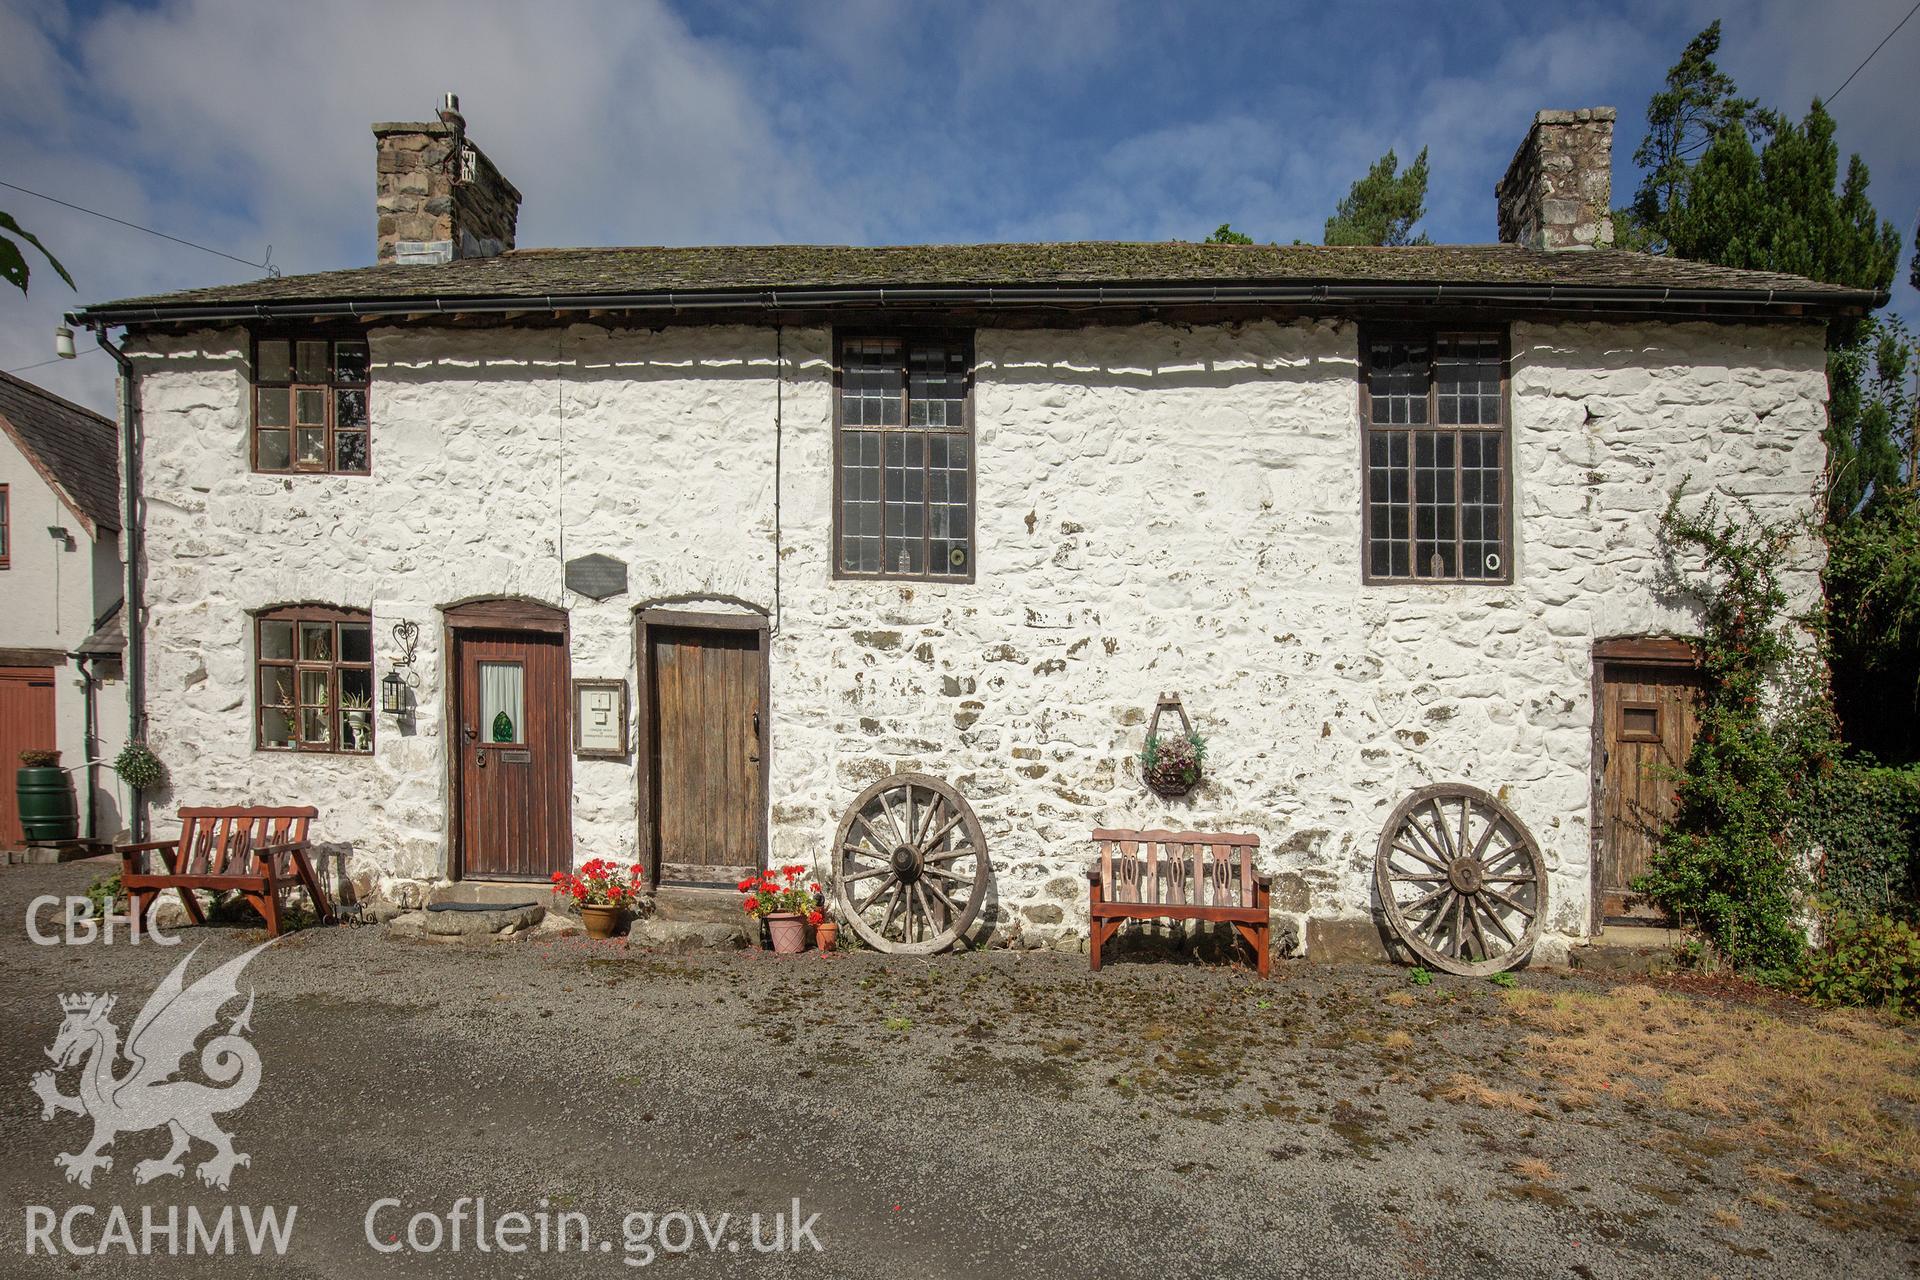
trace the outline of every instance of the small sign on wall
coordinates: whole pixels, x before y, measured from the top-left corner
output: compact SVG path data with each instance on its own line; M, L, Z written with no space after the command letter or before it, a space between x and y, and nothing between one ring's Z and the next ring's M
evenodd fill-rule
M577 679L573 681L574 701L574 748L576 756L581 758L624 759L628 756L627 732L628 710L627 685L625 679Z

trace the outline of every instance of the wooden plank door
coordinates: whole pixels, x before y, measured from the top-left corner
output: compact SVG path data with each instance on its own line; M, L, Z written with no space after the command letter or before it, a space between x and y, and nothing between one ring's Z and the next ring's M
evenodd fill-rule
M457 684L453 726L458 798L459 874L465 878L543 881L572 863L567 640L560 633L464 631L456 633Z
M660 883L733 888L738 880L764 867L766 649L762 632L750 629L650 625L646 626L650 719L649 733L652 842Z
M1661 830L1674 812L1675 781L1667 770L1684 766L1697 733L1700 675L1690 667L1678 665L1644 665L1602 659L1600 665L1600 788L1601 816L1599 880L1602 918L1623 919L1652 912L1644 903L1629 912L1625 906L1633 879L1647 870Z
M0 780L0 844L17 845L25 840L12 779L14 770L19 766L19 752L34 749L54 749L58 746L55 717L55 677L51 667L0 667Z

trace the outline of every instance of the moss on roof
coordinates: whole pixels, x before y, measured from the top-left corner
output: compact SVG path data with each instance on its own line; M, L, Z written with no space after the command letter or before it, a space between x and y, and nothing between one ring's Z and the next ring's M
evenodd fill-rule
M809 245L519 249L494 257L428 265L385 265L291 276L122 300L88 309L92 312L236 304L500 297L554 297L682 291L947 286L1206 284L1439 284L1794 292L1830 296L1834 305L1858 305L1866 294L1785 274L1735 269L1617 250L1549 252L1508 245L1407 246L1394 248L1164 243L1076 242L865 247Z

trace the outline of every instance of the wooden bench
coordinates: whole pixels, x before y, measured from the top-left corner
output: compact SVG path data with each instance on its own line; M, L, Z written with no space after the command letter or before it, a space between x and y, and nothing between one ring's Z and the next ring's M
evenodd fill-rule
M1196 920L1231 923L1254 951L1260 976L1270 974L1270 876L1255 872L1251 861L1260 841L1256 835L1155 830L1096 829L1091 837L1099 849L1099 865L1088 870L1090 902L1090 968L1099 971L1103 946L1128 919Z
M142 929L155 902L164 890L178 888L188 915L196 925L207 923L194 890L237 890L263 916L269 937L280 935L279 890L292 885L306 889L320 921L333 921L329 899L309 861L309 824L318 815L315 807L243 807L189 807L178 810L182 828L178 839L115 846L122 860L122 885ZM148 873L145 867L149 854L158 855L165 871Z

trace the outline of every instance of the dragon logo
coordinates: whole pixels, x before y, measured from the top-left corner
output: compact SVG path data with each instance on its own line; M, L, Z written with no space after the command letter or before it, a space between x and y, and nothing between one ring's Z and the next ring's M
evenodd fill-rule
M124 1048L110 1016L116 1000L112 995L74 994L61 997L64 1020L48 1053L56 1070L37 1072L30 1085L42 1103L43 1121L63 1111L93 1119L93 1138L81 1151L54 1156L68 1181L90 1188L96 1170L112 1170L112 1157L104 1153L120 1133L167 1127L173 1143L163 1158L140 1160L133 1169L137 1184L184 1173L183 1158L195 1138L214 1147L214 1155L197 1166L196 1175L207 1186L227 1189L235 1167L251 1164L249 1155L235 1151L232 1138L213 1121L217 1114L238 1110L254 1096L261 1076L261 1059L248 1038L254 993L225 1032L209 1038L199 1052L199 1069L213 1084L175 1078L205 1032L214 1029L221 1009L239 996L238 975L271 940L223 964L188 986L184 976L197 947L161 981L133 1022ZM60 1093L55 1073L79 1066L78 1094ZM130 1065L122 1074L114 1074L122 1056Z

